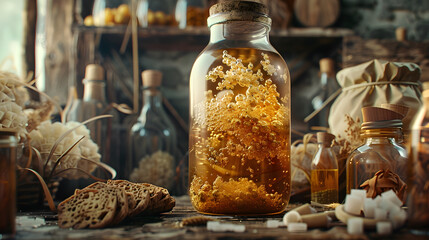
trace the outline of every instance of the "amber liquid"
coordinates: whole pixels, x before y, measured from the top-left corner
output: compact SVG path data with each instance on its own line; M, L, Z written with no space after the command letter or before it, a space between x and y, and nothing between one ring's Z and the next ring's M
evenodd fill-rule
M317 169L315 170L311 170L311 201L324 204L337 203L338 201L338 169Z
M209 51L201 55L194 65L191 77L191 123L189 169L191 201L197 210L204 213L219 214L272 214L280 212L286 208L290 195L290 132L289 73L283 59L276 53L251 49L241 48L239 49L227 49L229 55L239 60L228 67L227 61L222 62L223 50ZM256 73L260 70L260 79L251 83L252 76L242 78L243 82L225 81L229 77L220 75L212 81L206 79L206 73L221 65L223 73L232 72L239 75L246 71ZM274 69L281 69L271 76L264 70L264 66L260 62L265 60L260 53L265 53ZM240 62L244 65L239 68Z
M16 191L15 168L16 148L2 148L0 145L0 212L0 234L11 234L15 233L15 227L16 205Z

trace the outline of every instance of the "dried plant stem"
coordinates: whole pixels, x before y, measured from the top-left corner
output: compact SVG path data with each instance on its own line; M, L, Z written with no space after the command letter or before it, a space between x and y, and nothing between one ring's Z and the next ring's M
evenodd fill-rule
M35 170L28 168L22 168L18 166L18 170L24 171L22 170L24 170L28 171L32 173L37 177L39 181L42 186L43 190L49 206L50 210L55 212L56 210L55 204L54 203L53 198L46 183L40 174L35 171Z

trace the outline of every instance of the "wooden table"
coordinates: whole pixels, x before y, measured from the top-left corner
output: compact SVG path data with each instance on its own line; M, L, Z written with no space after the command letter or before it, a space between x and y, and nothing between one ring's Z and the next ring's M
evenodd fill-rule
M328 229L312 229L303 233L289 233L285 227L275 228L267 228L266 221L270 219L277 220L282 220L283 214L268 216L250 216L246 217L230 216L209 216L220 222L245 225L246 229L244 233L222 232L212 232L207 230L206 226L188 226L184 227L180 225L184 218L201 215L192 208L188 196L176 197L176 206L171 212L162 214L159 216L141 216L125 220L119 225L113 227L101 229L84 229L80 230L68 229L60 229L57 225L57 214L50 212L23 212L18 214L17 219L17 232L15 239L101 239L410 239L414 240L423 239L429 239L429 236L420 236L412 235L408 230L403 228L388 236L380 236L373 231L368 232L364 235L348 235L346 225L335 220ZM289 204L288 210L298 206L298 204Z

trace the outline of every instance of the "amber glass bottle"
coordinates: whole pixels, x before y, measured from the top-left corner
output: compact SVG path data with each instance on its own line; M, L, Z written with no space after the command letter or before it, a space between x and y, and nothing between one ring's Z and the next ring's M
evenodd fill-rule
M190 84L190 121L189 160L189 192L193 206L200 212L215 214L272 214L282 212L287 206L290 195L290 76L288 68L282 57L271 45L268 38L271 21L267 14L267 9L263 4L245 1L224 1L211 7L208 22L210 29L210 42L196 60L191 71Z
M331 147L332 142L335 138L335 136L331 134L323 132L319 132L317 135L317 139L319 147L316 153L313 158L311 166L311 200L318 203L327 204L334 203L338 202L338 164L337 159L335 153Z
M408 167L408 196L407 200L408 212L408 227L415 230L415 232L429 234L429 152L429 90L423 90L423 105L415 117L411 125L411 130L410 139L408 143L410 156Z
M365 143L352 152L348 158L347 163L347 193L350 193L351 189L359 189L361 184L372 177L380 170L389 170L398 175L404 182L406 179L406 166L408 158L407 152L404 146L397 141L402 139L402 115L384 108L372 107L365 107L362 109L363 117L363 121L361 129L361 137L365 139Z

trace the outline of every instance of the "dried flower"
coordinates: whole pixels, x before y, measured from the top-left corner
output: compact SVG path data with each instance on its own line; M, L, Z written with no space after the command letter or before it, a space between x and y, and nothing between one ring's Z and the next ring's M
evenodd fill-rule
M71 122L65 123L45 121L40 124L37 128L29 133L30 141L31 146L37 149L41 153L43 162L47 160L45 172L50 172L53 170L56 160L60 156L83 136L86 137L64 157L59 163L54 172L54 174L67 169L74 168L78 168L86 172L90 173L95 170L96 166L97 165L81 160L82 157L96 162L100 162L101 155L98 152L98 146L91 140L88 129L82 125L67 135L62 139L54 150L54 157L47 159L49 153L59 138L67 131L80 124L77 122ZM83 176L82 174L76 171L67 171L61 176L72 179L75 179Z
M378 195L389 190L393 190L397 194L398 198L405 202L405 195L407 186L401 179L398 175L394 173L388 169L386 170L381 170L376 173L373 178L367 180L359 186L363 188L367 191L367 198L374 198Z

